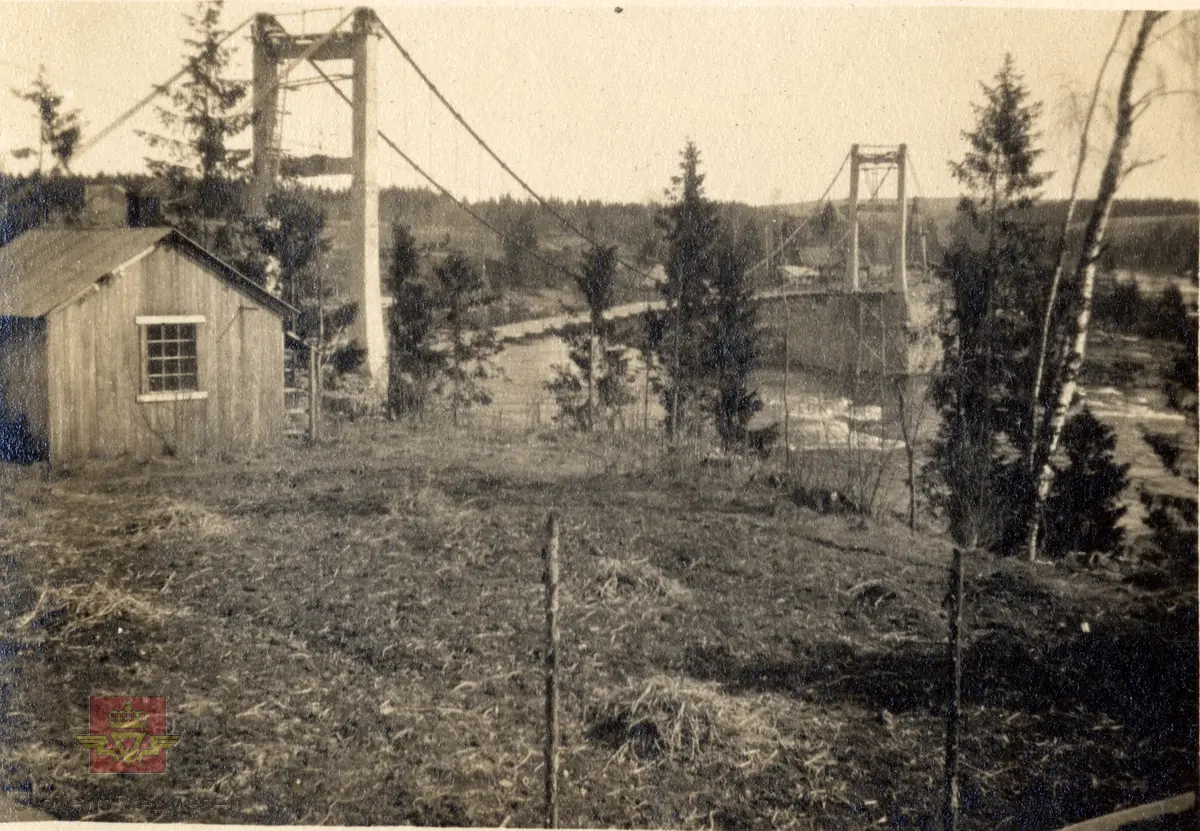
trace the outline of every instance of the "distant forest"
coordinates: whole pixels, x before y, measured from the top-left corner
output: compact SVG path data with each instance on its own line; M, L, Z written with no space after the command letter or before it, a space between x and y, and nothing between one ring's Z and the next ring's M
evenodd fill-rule
M381 191L381 242L387 246L394 223L408 224L425 250L460 249L486 266L500 269L510 237L534 240L543 257L567 267L575 267L585 243L563 229L558 221L532 201L503 198L470 203L471 208L505 236L499 237L468 216L448 198L425 188L386 188ZM1116 201L1103 263L1106 268L1182 274L1195 272L1200 246L1200 204L1195 200L1146 199ZM811 203L768 207L722 202L718 209L733 228L756 225L764 255L769 245L788 241L779 261L798 264L817 249L842 250L847 227L844 204L817 206ZM38 184L28 179L0 176L0 202L5 208L0 244L30 228L51 220L69 224L82 208L86 184L115 183L152 201L157 185L145 175L101 175L93 177L46 177ZM553 200L551 205L594 239L619 246L621 258L647 269L664 255L653 204ZM935 262L955 223L956 198L918 199L911 214L909 248L914 260L920 256L922 235L930 262ZM331 237L331 267L335 269L342 257L341 229L349 219L347 191L298 186L299 192L325 210ZM859 236L865 261L885 263L890 239L889 216L864 215ZM1034 207L1033 217L1054 228L1061 221L1066 203L1049 200ZM549 267L528 277L533 283L556 284L562 276ZM1082 203L1077 216L1085 216L1090 204Z

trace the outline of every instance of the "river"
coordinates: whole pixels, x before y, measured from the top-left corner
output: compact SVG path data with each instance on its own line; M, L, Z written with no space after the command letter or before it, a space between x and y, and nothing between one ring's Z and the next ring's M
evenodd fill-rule
M857 407L851 404L851 391L827 377L797 368L788 374L788 396L790 432L793 448L877 446L883 412L876 387L864 384ZM516 430L552 425L558 409L546 385L555 378L555 368L569 364L568 347L561 338L554 335L507 344L496 360L502 376L490 382L494 402L471 416L477 424ZM660 424L665 412L652 388L647 411L644 367L638 353L629 352L634 400L622 413L625 430ZM766 368L754 376L765 406L751 425L758 426L784 421L783 371Z

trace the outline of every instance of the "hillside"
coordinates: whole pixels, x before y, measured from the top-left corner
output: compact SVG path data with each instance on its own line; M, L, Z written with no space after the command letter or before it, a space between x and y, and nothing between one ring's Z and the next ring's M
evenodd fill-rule
M8 594L1 618L1 783L22 801L58 819L289 824L541 825L542 528L551 507L562 511L561 678L562 747L561 816L564 827L850 829L927 827L938 806L941 770L946 542L933 531L824 515L796 505L752 465L717 469L626 436L591 441L566 433L413 432L392 423L358 423L318 447L202 464L93 465L65 479L6 469L0 499ZM1196 606L1194 588L1149 587L1130 562L1089 569L970 557L967 561L963 829L1050 828L1187 790L1195 782ZM166 696L171 726L182 736L161 777L90 776L86 752L70 738L88 729L87 700L97 690L145 689Z

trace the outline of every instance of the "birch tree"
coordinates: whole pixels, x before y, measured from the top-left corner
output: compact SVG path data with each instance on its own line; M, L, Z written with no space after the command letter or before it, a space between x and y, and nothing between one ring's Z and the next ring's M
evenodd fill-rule
M1123 178L1142 163L1126 161L1135 122L1154 99L1155 90L1134 98L1135 84L1156 26L1165 18L1166 12L1147 11L1142 13L1125 63L1117 96L1113 134L1095 198L1092 204L1078 245L1071 245L1069 237L1081 172L1088 153L1088 129L1097 107L1104 72L1116 50L1129 16L1123 16L1094 88L1085 121L1068 210L1059 234L1055 268L1043 318L1041 341L1029 395L1031 441L1026 453L1032 502L1027 514L1026 552L1029 559L1036 559L1041 518L1054 479L1053 458L1058 448L1070 408L1078 389L1078 379L1085 355L1097 269L1115 196ZM1060 290L1064 281L1070 291Z

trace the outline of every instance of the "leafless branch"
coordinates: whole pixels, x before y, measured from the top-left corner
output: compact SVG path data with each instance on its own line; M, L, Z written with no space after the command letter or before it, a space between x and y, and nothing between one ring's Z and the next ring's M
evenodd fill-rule
M1152 47L1156 44L1162 41L1177 30L1191 23L1200 21L1200 12L1191 12L1179 16L1175 23L1163 30L1149 42L1148 47Z
M1138 169L1154 165L1166 158L1166 153L1147 159L1136 159L1132 161L1120 171L1119 181L1123 183L1126 178L1132 173Z

